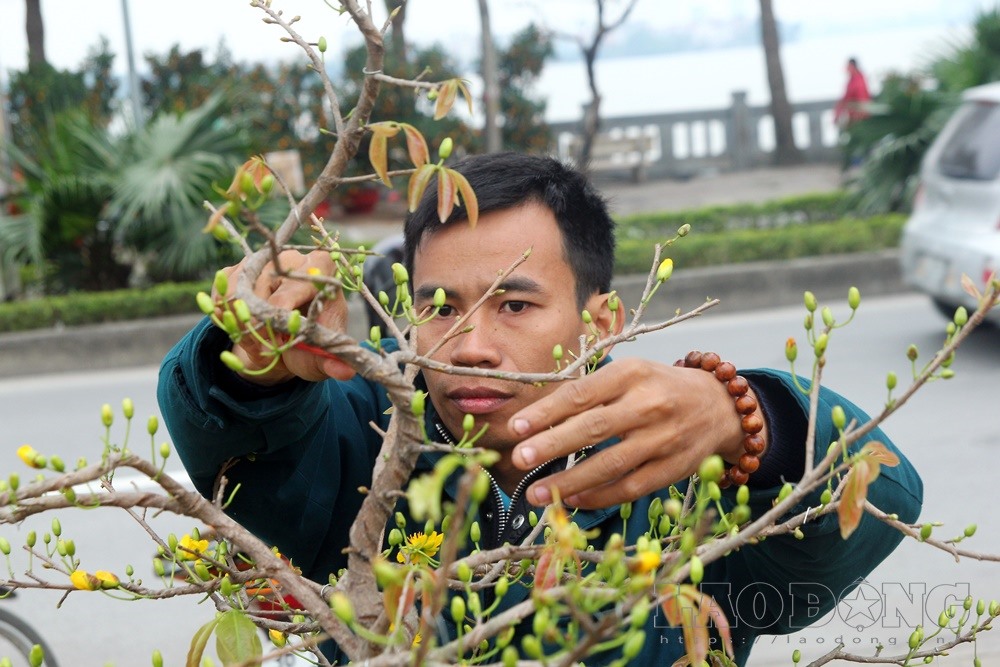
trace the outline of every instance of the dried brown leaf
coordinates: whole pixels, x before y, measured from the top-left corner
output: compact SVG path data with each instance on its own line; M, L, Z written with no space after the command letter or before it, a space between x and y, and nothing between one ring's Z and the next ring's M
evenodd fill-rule
M462 202L466 209L466 214L470 227L475 227L477 223L479 213L477 196L467 179L460 173L454 170L448 170L451 177L455 182L461 197Z
M442 169L438 175L438 212L439 218L442 223L446 221L454 208L457 196L457 190L452 175L453 171L448 169Z
M708 626L710 621L714 623L723 641L725 652L731 657L735 655L730 626L724 612L718 602L711 596L706 594L702 594L700 610L701 617L705 625Z
M900 461L899 457L893 452L883 443L876 441L871 441L864 446L861 451L867 454L869 460L890 467L895 467L899 465Z
M963 290L978 301L981 299L981 293L971 278L967 274L963 274L961 278L961 283Z
M388 175L387 162L388 158L387 153L387 135L383 133L375 133L371 139L369 147L369 159L372 166L379 178L387 185L391 187L392 185Z
M406 136L407 147L410 159L415 167L420 167L429 162L429 149L426 141L420 132L414 126L407 124L401 124Z
M871 463L863 457L855 463L848 475L838 508L839 525L842 538L847 540L860 523L871 477L871 468L878 465Z
M407 198L409 212L414 212L428 185L430 179L438 169L437 165L429 164L424 164L412 173L409 180Z
M472 115L473 113L473 101L472 96L466 85L464 81L456 80L458 89L462 94L467 103L469 114Z
M449 112L455 101L458 83L458 79L451 79L441 84L438 89L438 95L435 107L434 120L439 120L445 117Z

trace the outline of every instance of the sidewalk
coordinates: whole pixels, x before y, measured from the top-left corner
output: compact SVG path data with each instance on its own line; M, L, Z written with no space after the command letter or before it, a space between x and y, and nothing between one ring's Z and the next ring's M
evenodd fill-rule
M670 280L670 301L654 299L646 313L651 318L671 317L675 307L693 308L708 298L719 298L726 312L799 304L803 290L810 289L821 299L842 298L852 284L868 296L905 292L900 279L895 251L692 269L679 268ZM158 364L170 347L200 318L197 314L150 320L85 326L0 335L0 378L42 373L105 369ZM748 172L705 176L683 182L661 181L642 183L601 182L597 185L610 200L616 214L690 209L710 204L759 202L796 194L829 191L839 187L839 172L835 166L812 165L786 169L765 169ZM339 227L348 241L372 241L399 232L405 208L401 201L383 205L371 216L349 218ZM627 305L637 303L647 276L617 276L613 285ZM360 301L351 299L350 333L356 337L368 336Z

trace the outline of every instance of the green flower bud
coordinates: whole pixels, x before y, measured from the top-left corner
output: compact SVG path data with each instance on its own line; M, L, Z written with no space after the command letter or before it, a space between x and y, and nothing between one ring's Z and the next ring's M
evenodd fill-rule
M133 576L134 572L134 567L130 564L125 566L125 572L126 576L131 577Z
M471 433L475 426L475 417L471 414L466 414L463 418L463 431L466 433Z
M981 616L985 613L986 605L985 600L979 599L977 602L977 615Z
M908 641L908 645L911 650L918 648L921 642L921 635L918 630L914 630L909 637Z
M56 543L56 550L59 555L65 558L68 554L67 542L63 539L59 539Z
M101 419L102 423L105 427L109 427L112 425L114 416L111 406L108 404L103 404L101 408Z
M383 308L387 308L389 304L389 298L388 294L384 291L380 291L378 295L378 300L380 304Z
M815 295L810 291L805 291L804 294L804 304L806 308L810 313L814 312L817 307L817 303Z
M749 501L750 492L748 487L745 485L741 485L737 490L736 496L736 500L737 504L746 505Z
M915 344L911 344L907 349L906 356L911 362L916 360L918 357L918 349Z
M584 309L581 314L582 321L586 324L591 324L593 320L592 316L589 310Z
M989 603L988 609L990 616L995 616L1000 615L1000 603L996 600L991 600Z
M58 518L53 518L51 524L51 531L54 536L59 537L61 534L61 524Z
M522 640L522 648L525 654L529 657L537 659L541 658L543 654L541 643L537 637L533 635L527 635Z
M201 291L196 294L196 301L199 309L206 315L211 315L215 309L215 304L210 295Z
M842 406L836 404L831 411L831 418L834 426L839 430L843 430L846 425L846 414Z
M235 372L239 372L245 370L245 365L235 354L228 350L224 350L220 355L220 360L226 367Z
M441 141L438 151L438 155L441 160L445 160L451 155L453 148L453 141L451 137L447 137Z
M503 667L516 667L519 657L517 649L512 646L506 646L503 651L502 656L502 661Z
M11 551L11 546L9 542L6 538L0 537L0 553L3 553L3 555L9 555Z
M792 493L793 489L793 484L786 482L779 491L778 498L779 503L784 500Z
M470 527L470 540L474 543L478 543L481 539L481 529L480 525L478 521L474 521Z
M737 505L731 513L732 522L737 526L746 522L751 518L751 512L749 506L744 504L745 505Z
M797 649L793 651L792 657L793 663L797 664L801 659L801 651Z
M478 618L481 614L482 610L481 603L478 593L473 591L468 594L467 606L471 615Z
M656 496L650 503L647 513L647 517L651 526L655 525L658 521L659 517L663 514L663 510L662 499Z
M946 368L940 371L940 377L943 379L951 379L955 376L955 372L950 369Z
M810 331L813 327L813 317L812 313L807 313L804 319L804 323L803 325L805 330Z
M698 556L692 556L690 560L690 570L689 577L692 584L697 585L702 581L704 573L704 567L702 562Z
M685 554L690 554L696 546L697 539L693 532L689 529L686 529L682 534L680 544L681 551Z
M631 610L629 619L631 628L639 628L645 625L650 609L648 605L641 602L638 602Z
M26 537L26 544L28 548L32 548L35 546L37 539L37 535L35 531L30 531Z
M795 339L790 337L786 341L785 349L785 353L786 359L790 362L794 362L797 357L797 343Z
M394 263L391 267L394 283L398 286L402 286L408 282L408 273L405 267L399 263Z
M425 393L417 389L412 396L411 401L411 411L414 416L420 417L424 414L425 408Z
M855 310L859 307L861 298L860 291L855 287L853 286L849 288L848 299L848 304L851 309Z
M666 258L661 261L656 273L656 280L661 283L666 281L671 277L673 269L673 260L670 258Z
M170 456L171 450L169 443L164 442L159 446L159 451L161 458L165 459Z
M893 372L888 372L886 379L886 385L887 389L892 390L897 386L897 375Z
M832 491L828 488L822 492L820 499L821 504L826 505L830 503L832 499Z
M75 490L71 487L66 487L60 490L69 503L74 504L76 503L77 498Z
M552 350L552 356L554 360L558 361L562 359L564 355L564 351L562 346L560 344L556 344Z
M251 315L249 308L245 301L237 299L232 303L232 307L239 322L246 323L250 321Z
M40 644L34 644L29 651L29 663L30 667L41 667L44 661L44 652Z
M805 538L804 532L802 531L800 527L796 527L794 531L793 532L793 537L798 540L801 540Z
M959 306L956 310L953 320L955 324L959 327L963 326L967 323L968 319L968 314L967 309L963 306Z
M471 491L471 497L474 502L479 503L483 502L490 490L491 485L489 476L486 472L481 470L478 474L473 484Z
M622 503L620 507L620 515L623 520L627 520L630 518L632 510L632 505L631 501L626 503Z
M972 596L967 596L963 601L963 608L966 612L971 609L973 602Z
M18 473L10 473L7 482L11 490L16 492L19 487L19 482L20 482Z
M224 270L219 269L216 273L213 282L213 286L216 293L222 297L226 296L228 289L228 277Z
M122 406L123 414L126 419L131 419L134 415L134 404L131 398L125 398L122 402Z
M691 228L690 224L685 223L680 227L678 228L677 233L678 237L683 237L687 236L690 232Z
M222 322L223 328L229 335L238 334L240 330L239 324L235 314L228 310L223 312L222 317Z
M529 526L533 528L537 525L538 521L538 516L535 511L531 510L528 515Z
M664 504L664 511L667 516L676 521L680 516L683 509L683 505L681 501L675 498L669 498Z
M942 611L939 615L938 621L937 622L939 627L943 628L947 626L949 622L949 618L946 612Z
M439 287L435 290L433 298L433 306L436 308L440 308L444 306L446 302L446 293L444 289Z
M835 320L832 311L828 306L824 306L821 311L821 315L824 323L827 327L831 327L835 324Z
M406 520L404 515L400 512L396 512L394 516L395 522L397 527L401 529L405 529L406 525Z
M946 324L946 333L949 338L954 335L957 331L957 327L953 321L951 321Z
M615 312L619 309L620 303L620 299L616 293L612 292L608 300L608 307L611 312Z
M327 49L327 41L325 37L322 36L318 38L317 47L320 53L325 53Z
M275 183L275 177L269 173L264 175L261 179L259 189L262 194L267 195L271 192Z
M465 583L471 582L473 574L471 567L464 561L458 562L457 571L457 575L459 580Z
M451 617L456 624L462 623L465 617L466 611L466 607L465 600L460 596L456 595L451 599L450 608Z
M638 630L630 635L623 646L622 651L623 659L630 660L638 655L641 651L645 642L645 632L642 630Z
M344 623L349 625L353 623L354 619L354 613L353 606L347 595L340 591L335 591L331 596L330 601L330 605L336 616Z
M717 455L711 455L702 461L698 471L699 477L702 481L711 482L718 482L722 477L725 472L725 464L721 456Z
M920 540L924 541L931 536L933 527L930 523L926 523L921 526L920 533Z
M819 336L816 341L814 345L815 356L820 357L824 354L827 348L828 344L828 334L824 333Z
M402 531L397 528L393 528L389 533L387 538L389 546L397 546L403 542L404 538Z
M970 524L964 529L964 533L965 537L971 538L976 532L977 528L977 524Z
M710 500L718 502L721 498L721 490L717 482L712 481L707 483L708 493Z

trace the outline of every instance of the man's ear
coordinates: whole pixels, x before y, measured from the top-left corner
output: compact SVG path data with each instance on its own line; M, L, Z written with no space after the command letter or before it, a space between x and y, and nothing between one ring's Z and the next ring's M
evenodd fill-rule
M601 294L595 294L588 299L586 307L592 318L592 324L597 330L602 339L619 334L624 328L626 313L624 305L615 291ZM603 355L610 353L611 347L603 349Z

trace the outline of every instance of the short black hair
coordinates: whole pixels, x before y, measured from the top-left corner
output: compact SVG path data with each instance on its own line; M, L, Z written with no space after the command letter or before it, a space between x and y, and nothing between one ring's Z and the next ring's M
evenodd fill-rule
M477 197L480 214L513 208L532 202L542 204L552 211L561 232L565 257L574 275L578 305L583 306L591 295L610 291L615 249L614 222L609 214L606 201L585 175L554 158L510 152L469 156L451 166L468 180ZM416 210L407 216L404 225L404 248L405 264L412 275L415 252L422 240L447 225L466 220L466 207L456 206L443 225L437 214L437 185L435 177L428 186Z

